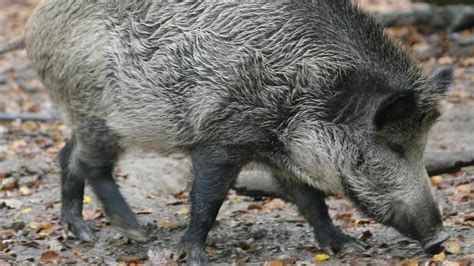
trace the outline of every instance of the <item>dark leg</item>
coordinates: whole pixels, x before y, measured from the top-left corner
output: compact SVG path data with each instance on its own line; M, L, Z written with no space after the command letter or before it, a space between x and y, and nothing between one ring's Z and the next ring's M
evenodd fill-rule
M61 194L62 198L61 217L63 228L67 235L68 230L72 231L77 237L83 241L90 242L94 240L94 234L84 221L82 215L83 203L83 199L85 183L84 179L71 171L70 164L71 155L73 152L76 145L76 140L73 138L68 141L59 154L60 165L62 170L61 177Z
M92 119L80 124L75 129L74 136L74 140L69 143L61 153L61 160L63 167L63 213L63 220L67 222L70 226L72 231L83 240L89 240L89 235L82 218L82 199L84 191L84 178L86 179L101 202L110 221L115 227L131 238L140 241L147 240L141 231L138 221L118 189L113 176L113 172L114 166L119 154L119 148L116 138L110 134L104 122L99 119Z
M139 223L135 215L130 208L121 194L112 174L113 170L113 164L102 162L95 162L92 164L85 161L79 161L78 166L86 177L94 192L102 204L106 214L113 226L132 239L139 241L146 241L147 239L143 232L141 231Z
M191 193L191 220L186 232L182 240L182 246L187 255L187 261L189 265L201 265L207 263L207 257L205 253L205 244L207 237L209 231L228 192L236 178L242 166L242 157L237 154L241 151L237 149L231 149L213 146L209 148L197 148L192 155L192 160L194 172L194 178Z
M364 251L366 247L366 244L343 233L336 227L334 225L329 215L327 206L325 202L326 195L319 190L304 184L294 183L286 184L282 182L285 191L288 192L289 198L298 208L301 213L314 229L315 236L321 248L331 255L347 248L355 249L359 251Z

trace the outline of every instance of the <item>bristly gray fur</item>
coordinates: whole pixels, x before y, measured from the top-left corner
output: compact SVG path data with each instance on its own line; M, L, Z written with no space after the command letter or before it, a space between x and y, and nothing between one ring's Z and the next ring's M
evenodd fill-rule
M123 148L135 145L165 151L187 151L202 143L217 143L229 145L254 145L256 161L293 180L309 184L331 194L348 195L366 212L380 221L389 221L393 200L433 201L421 160L427 132L439 114L438 105L441 96L433 82L426 79L403 46L390 39L373 19L352 5L349 0L289 1L279 2L188 2L172 3L148 0L57 1L47 0L32 14L26 29L26 46L35 68L39 73L55 102L61 107L75 134L88 134L80 125L89 125L100 118ZM410 119L394 123L380 130L374 128L373 119L383 101L411 90L416 100L416 112ZM405 147L405 157L401 158L387 148L387 139Z

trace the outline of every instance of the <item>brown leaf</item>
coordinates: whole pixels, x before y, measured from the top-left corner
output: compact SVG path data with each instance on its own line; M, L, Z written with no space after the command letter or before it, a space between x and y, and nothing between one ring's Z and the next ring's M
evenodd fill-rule
M263 208L263 203L261 202L256 202L258 203L253 203L248 205L247 209L250 210L262 210Z
M183 207L179 209L176 213L176 214L180 215L185 216L189 214L189 208L187 207Z
M405 259L401 261L396 265L399 266L418 266L419 264L419 263L418 259Z
M442 181L443 180L443 176L439 175L434 176L430 177L430 179L432 186L436 186L435 187L439 185Z
M77 256L80 254L81 250L79 247L72 247L70 250L71 253Z
M444 251L440 253L433 256L431 261L435 262L439 262L437 261L441 262L445 260L446 256Z
M265 206L271 209L282 209L284 208L286 204L283 200L279 199L272 199L272 200L266 203Z
M61 257L54 251L48 251L44 253L43 253L40 258L41 261L47 263L58 263Z
M460 252L461 251L461 247L459 243L453 240L450 240L443 243L444 248L445 246L445 251L448 253L455 254Z
M17 188L17 180L15 178L11 177L10 178L6 178L1 180L0 186L0 190L12 190Z
M471 184L463 184L465 185L460 185L455 187L455 192L462 193L470 193L471 189Z
M176 199L187 199L188 197L188 193L184 191L182 191L173 195Z
M160 220L156 222L156 224L158 228L169 229L174 229L178 227L178 225L177 223L173 221Z
M464 220L467 221L474 221L474 213L468 213L464 215Z
M353 219L352 218L352 213L348 212L340 212L342 213L338 213L335 215L335 219L344 221L346 223L351 223Z
M14 229L0 229L0 238L3 239L11 238L11 237L15 236L16 232Z
M282 266L285 264L280 260L274 260L272 261L268 261L264 263L264 266Z
M31 222L29 225L31 229L32 229L36 232L40 232L39 231L48 229L52 227L53 227L54 224L46 222Z
M98 209L94 209L96 210L83 210L83 212L82 213L85 220L94 219L96 219L103 216L103 214L102 210Z
M368 218L360 218L362 219L356 220L354 222L355 224L360 225L367 224L371 224L375 222Z
M471 265L471 258L468 256L461 258L456 260L456 261L459 265L460 266L467 266Z

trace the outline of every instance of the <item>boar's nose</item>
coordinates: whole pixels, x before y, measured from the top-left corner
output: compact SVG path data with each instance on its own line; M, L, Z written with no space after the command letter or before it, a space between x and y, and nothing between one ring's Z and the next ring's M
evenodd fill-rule
M441 244L449 238L449 235L443 230L439 230L434 236L423 241L421 243L424 251L429 254L437 254L441 252L443 248L442 249Z
M393 203L393 209L392 216L390 220L390 225L394 227L403 234L420 242L425 252L430 253L439 253L441 250L440 244L446 240L449 236L443 229L441 215L433 200L425 200L418 204L413 204L413 202L408 203L403 201L398 200Z

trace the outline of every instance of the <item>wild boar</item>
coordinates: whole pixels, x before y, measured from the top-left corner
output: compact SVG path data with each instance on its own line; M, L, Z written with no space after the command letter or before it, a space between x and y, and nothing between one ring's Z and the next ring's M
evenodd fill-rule
M95 237L82 218L82 201L86 179L100 200L111 223L132 239L146 240L138 221L118 189L112 173L119 155L129 147L136 146L170 152L187 152L192 158L194 177L190 196L192 204L190 223L181 243L190 264L206 263L205 244L207 236L222 203L242 167L251 162L265 166L275 177L314 229L316 240L329 252L352 246L363 248L364 244L342 233L332 224L324 198L333 194L347 196L367 215L419 241L426 251L432 251L448 237L442 228L442 219L432 194L422 159L428 132L440 114L439 103L452 78L451 70L443 69L431 78L426 77L408 51L385 34L380 25L348 0L225 2L185 2L171 3L155 0L54 1L44 0L29 18L25 34L25 44L33 65L48 89L52 99L62 111L72 130L72 136L60 154L62 173L62 223L81 240L92 241Z

